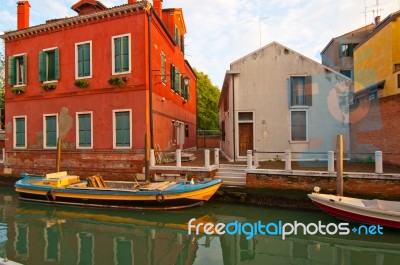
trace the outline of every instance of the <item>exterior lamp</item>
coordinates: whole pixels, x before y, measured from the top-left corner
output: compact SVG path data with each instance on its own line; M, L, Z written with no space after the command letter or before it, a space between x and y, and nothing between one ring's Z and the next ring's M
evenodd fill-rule
M183 78L183 83L184 81L185 86L188 86L190 81L189 76L188 78L187 76Z

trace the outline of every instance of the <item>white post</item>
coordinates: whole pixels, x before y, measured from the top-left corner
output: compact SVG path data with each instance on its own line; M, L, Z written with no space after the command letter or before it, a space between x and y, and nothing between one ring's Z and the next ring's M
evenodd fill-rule
M247 150L247 169L252 169L252 150Z
M291 171L291 152L290 150L286 150L285 153L285 171Z
M333 173L335 172L334 165L334 151L328 151L328 171L329 173Z
M257 149L254 149L254 166L255 168L259 167L259 152L258 154Z
M383 165L382 152L380 151L376 151L375 154L375 173L378 174L382 174L383 172Z
M154 149L150 149L150 166L155 166L155 158Z
M176 152L176 156L175 154L176 158L176 165L177 167L181 167L181 149L177 149Z
M205 151L204 149L205 157L205 167L208 168L210 167L210 150L206 149Z
M214 151L214 163L215 165L219 165L219 148L215 148Z

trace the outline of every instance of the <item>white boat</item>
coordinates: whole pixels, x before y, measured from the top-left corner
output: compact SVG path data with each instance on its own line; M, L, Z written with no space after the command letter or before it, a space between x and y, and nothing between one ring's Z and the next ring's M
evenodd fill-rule
M326 194L312 193L307 195L312 201L316 205L323 211L340 219L362 223L380 225L387 227L400 228L400 202L396 201L390 201L374 199L362 199Z

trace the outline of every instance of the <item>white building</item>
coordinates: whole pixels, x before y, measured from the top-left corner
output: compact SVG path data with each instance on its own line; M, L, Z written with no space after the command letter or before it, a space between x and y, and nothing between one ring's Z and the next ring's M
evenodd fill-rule
M278 43L274 42L232 63L225 76L219 103L219 111L222 135L221 150L230 160L240 160L245 158L247 150L258 149L260 159L283 158L283 152L290 149L293 153L292 157L299 160L320 159L326 159L326 155L319 154L336 149L336 136L340 134L344 135L346 152L349 147L349 126L348 119L349 99L352 83L349 78Z

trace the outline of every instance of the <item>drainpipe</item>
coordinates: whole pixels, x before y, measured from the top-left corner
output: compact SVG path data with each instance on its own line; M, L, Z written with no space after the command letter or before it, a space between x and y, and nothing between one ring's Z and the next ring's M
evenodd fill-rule
M154 137L153 130L154 132L153 123L153 97L152 93L153 89L152 72L152 20L153 8L150 8L148 18L148 34L149 34L148 38L148 42L149 56L148 60L149 66L149 108L150 114L149 112L150 124L150 149L154 149Z

